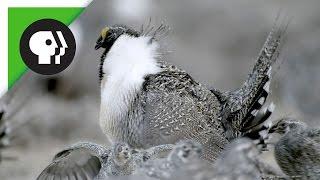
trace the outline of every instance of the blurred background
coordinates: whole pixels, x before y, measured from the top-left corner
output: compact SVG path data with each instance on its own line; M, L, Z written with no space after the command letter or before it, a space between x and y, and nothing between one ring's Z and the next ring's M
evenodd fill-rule
M261 1L247 0L228 0L224 1L212 0L116 0L94 0L78 19L70 26L75 35L78 47L76 56L71 66L64 72L56 76L42 76L29 72L25 75L9 93L2 98L9 102L9 106L5 108L4 120L8 123L8 131L12 137L11 147L0 150L3 157L0 163L0 180L35 179L40 172L48 165L55 153L67 146L78 141L90 141L108 145L107 140L100 129L98 117L99 107L99 94L98 65L102 51L95 51L94 46L99 33L104 26L116 24L124 24L136 28L148 22L151 16L154 26L163 22L171 27L171 32L168 37L161 42L169 53L168 61L173 63L186 70L196 79L206 85L225 91L239 87L253 67L256 58L272 26L279 11L284 15L292 19L288 28L287 39L279 60L274 69L271 99L275 102L277 108L271 119L276 119L286 116L292 116L302 120L315 127L319 127L320 112L318 106L320 102L320 96L318 92L320 88L320 0L303 1L299 0L265 0ZM271 164L275 165L270 152L264 156Z

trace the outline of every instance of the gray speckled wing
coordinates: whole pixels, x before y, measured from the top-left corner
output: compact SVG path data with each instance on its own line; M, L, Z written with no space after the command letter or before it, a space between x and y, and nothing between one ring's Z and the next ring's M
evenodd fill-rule
M159 93L155 94L149 94L146 109L145 119L149 122L146 126L144 137L146 137L146 141L150 144L154 143L159 144L163 142L172 143L176 142L183 137L188 139L195 138L200 132L209 130L209 128L202 113L196 110L197 108L193 100L189 97L180 97L173 93ZM149 143L148 140L152 140Z
M37 180L58 180L62 179L71 180L82 180L93 179L98 175L103 163L101 158L107 158L109 151L101 146L96 144L91 143L81 142L70 147L56 154L54 158L52 163L45 168L38 177Z
M145 81L143 94L144 104L144 120L143 127L141 130L141 135L144 144L151 146L161 144L175 143L179 140L186 139L194 139L203 145L206 153L206 144L210 142L218 146L217 152L220 152L220 149L228 142L224 136L224 130L220 121L221 105L216 96L200 84L196 82L186 73L178 69L173 66L163 65L163 72L153 75L148 76Z
M73 179L82 180L92 179L97 176L101 168L101 163L98 157L94 155L90 152L86 150L82 149L75 149L77 150L65 151L60 158L56 159L46 168L42 172L37 179L40 180L56 180L65 179L69 180Z

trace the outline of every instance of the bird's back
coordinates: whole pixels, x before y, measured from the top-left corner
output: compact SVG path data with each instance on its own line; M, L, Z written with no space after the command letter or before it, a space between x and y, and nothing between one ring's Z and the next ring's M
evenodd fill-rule
M224 130L220 120L222 107L216 96L209 90L196 81L189 75L186 72L166 63L161 63L161 67L162 71L156 74L147 76L143 85L143 90L141 95L144 112L143 121L143 125L141 129L141 137L144 141L144 144L151 145L174 143L183 139L193 139L204 145L204 149L209 150L206 152L211 154L209 159L215 158L218 153L222 150L227 141L224 136ZM211 147L206 147L206 145Z
M163 93L164 97L171 93L174 97L171 98L187 98L194 103L196 109L188 108L190 112L192 109L196 113L201 113L205 119L200 121L205 121L208 126L210 126L223 134L222 124L220 123L222 106L220 102L216 96L207 88L193 79L189 74L173 65L171 65L165 62L161 62L161 67L162 71L159 73L147 76L144 84L145 92L148 99L150 95L156 94ZM179 108L174 110L180 110Z

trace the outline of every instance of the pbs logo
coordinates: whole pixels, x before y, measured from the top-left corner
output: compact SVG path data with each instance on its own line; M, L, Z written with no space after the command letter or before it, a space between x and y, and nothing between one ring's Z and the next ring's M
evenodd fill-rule
M71 31L67 26L60 22L56 20L50 19L42 19L31 24L24 32L21 38L20 43L20 53L23 60L26 65L33 71L40 74L47 75L51 75L59 73L66 69L72 62L75 54L76 49L76 45L74 37Z

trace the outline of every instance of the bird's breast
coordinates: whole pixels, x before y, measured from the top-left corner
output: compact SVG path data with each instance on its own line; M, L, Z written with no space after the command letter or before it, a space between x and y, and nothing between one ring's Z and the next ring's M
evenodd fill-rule
M103 86L101 88L101 94L100 117L100 125L105 135L112 141L122 141L126 142L130 144L131 139L134 129L132 128L137 122L138 117L136 117L135 113L138 106L133 105L136 100L136 98L140 92L141 87L143 82L143 78L139 82L134 80L134 83L130 77L115 78L111 77L106 81L102 82Z

